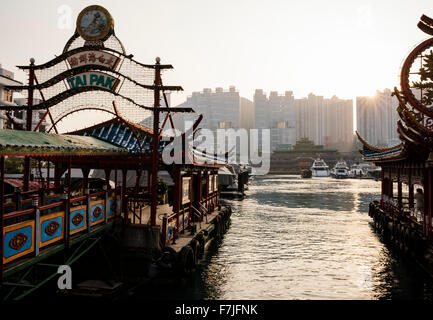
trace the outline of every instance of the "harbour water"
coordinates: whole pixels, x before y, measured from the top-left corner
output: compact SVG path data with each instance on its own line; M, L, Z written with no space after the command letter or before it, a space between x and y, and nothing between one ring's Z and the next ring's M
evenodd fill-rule
M282 175L273 175L256 178L247 192L248 196L243 201L235 200L226 201L233 209L231 226L221 242L209 250L207 259L192 277L174 285L159 286L156 290L152 290L152 298L193 299L340 299L433 299L433 282L418 268L383 244L370 223L371 219L368 215L368 204L380 195L380 182L368 180L320 178L302 179L298 176Z

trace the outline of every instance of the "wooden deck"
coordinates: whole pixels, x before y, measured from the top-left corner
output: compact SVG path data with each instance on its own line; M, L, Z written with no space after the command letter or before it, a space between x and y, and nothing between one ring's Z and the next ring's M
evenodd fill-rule
M196 222L197 228L197 232L193 235L188 231L185 232L180 234L179 235L178 239L176 239L175 244L171 243L167 245L171 247L172 248L177 252L178 252L192 240L195 235L201 231L206 229L211 223L210 223L219 213L218 209L216 210L215 210L206 217L204 219L202 222Z
M140 209L135 210L136 214L135 219L134 221L134 215L130 213L129 218L131 219L131 223L136 224L141 224L148 225L150 224L151 206L149 205L145 205L141 210L141 215L140 213ZM156 224L158 226L162 226L162 218L164 214L170 215L173 211L173 206L169 206L168 204L164 204L162 205L158 205L157 209Z

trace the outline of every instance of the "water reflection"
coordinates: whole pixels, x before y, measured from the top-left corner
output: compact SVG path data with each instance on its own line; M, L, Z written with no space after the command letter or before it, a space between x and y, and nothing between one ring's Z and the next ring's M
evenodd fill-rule
M380 194L380 182L369 180L337 180L329 178L300 179L296 176L272 176L255 180L248 193L248 197L242 201L226 201L232 206L233 212L231 226L219 245L210 249L207 260L193 277L181 284L166 289L164 298L217 299L432 299L433 285L417 267L390 252L380 240L370 224L371 220L368 216L368 204Z

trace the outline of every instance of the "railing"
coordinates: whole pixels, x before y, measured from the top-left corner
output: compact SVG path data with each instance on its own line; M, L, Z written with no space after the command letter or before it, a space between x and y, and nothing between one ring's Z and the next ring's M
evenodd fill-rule
M4 202L4 213L8 213L23 210L32 207L32 202L33 198L37 197L39 202L40 203L45 202L41 199L48 197L49 194L54 194L59 193L60 187L51 187L53 188L48 188L22 192L15 192L11 194L4 195L5 204Z
M165 215L162 220L162 241L164 246L172 241L174 245L178 234L183 232L197 222L200 223L200 229L201 227L201 223L205 217L207 223L207 215L215 210L218 204L218 192L214 192L199 202L198 203L197 207L191 204L183 208L177 213L176 212L169 215Z
M71 236L81 232L92 232L92 227L101 224L109 222L107 221L121 214L120 199L120 188L117 188L86 195L75 197L70 199L66 199L59 194L49 195L45 197L45 203L39 206L35 197L31 208L23 210L5 213L3 217L3 221L5 226L2 231L3 239L3 251L2 264L5 265L22 257L32 254L38 257L40 249L49 245L63 243L68 244Z
M130 213L132 217L132 223L142 223L143 211L145 207L150 205L150 194L147 190L143 192L129 194L126 196L127 208L127 214L126 219L130 219L129 218Z
M389 214L393 219L409 224L411 227L422 230L423 220L423 215L416 212L414 208L409 208L409 200L404 198L402 200L402 204L400 207L396 197L385 197L381 203L381 209Z

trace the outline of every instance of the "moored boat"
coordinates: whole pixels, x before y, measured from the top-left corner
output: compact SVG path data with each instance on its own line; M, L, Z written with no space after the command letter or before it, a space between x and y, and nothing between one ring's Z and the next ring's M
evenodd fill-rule
M309 169L303 169L301 172L301 177L304 178L311 178L312 176L312 171Z
M313 162L312 168L311 166L312 176L315 177L328 177L330 176L330 172L329 167L325 162L325 161L319 158Z
M348 178L349 176L349 168L347 164L344 160L339 160L341 161L338 161L332 170L331 174L334 178L341 179Z

